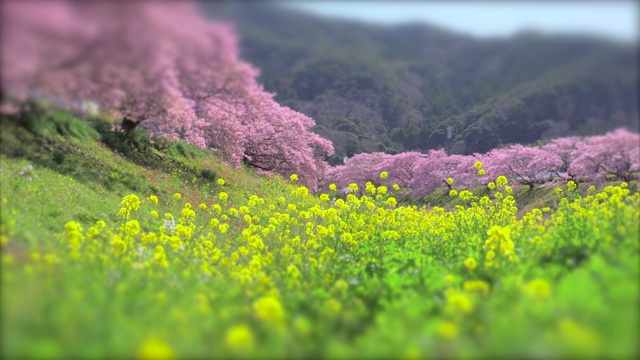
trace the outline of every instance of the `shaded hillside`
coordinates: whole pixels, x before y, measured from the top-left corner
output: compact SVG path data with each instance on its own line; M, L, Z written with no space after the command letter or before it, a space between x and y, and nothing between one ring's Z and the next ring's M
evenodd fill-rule
M333 142L336 150L331 160L334 164L358 152L424 150L449 146L450 152L466 154L485 151L509 143L529 143L543 139L576 134L586 135L600 133L621 126L638 129L638 104L637 47L593 38L565 36L545 36L528 32L506 39L478 39L422 24L409 24L391 27L315 17L269 4L230 4L206 3L205 10L208 14L236 22L242 41L242 56L262 70L261 81L267 90L277 94L276 100L313 118L318 125L315 131ZM453 126L454 140L446 142L446 126Z

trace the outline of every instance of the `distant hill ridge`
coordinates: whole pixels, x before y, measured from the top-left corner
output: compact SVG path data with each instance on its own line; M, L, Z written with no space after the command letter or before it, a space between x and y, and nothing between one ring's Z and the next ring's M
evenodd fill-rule
M335 151L329 162L338 164L357 153L381 151L391 153L414 150L424 151L446 147L448 152L463 154L480 153L512 143L532 143L561 136L600 134L621 126L638 132L638 45L620 44L597 38L574 36L546 36L527 31L506 39L480 39L417 23L389 26L322 18L283 8L271 3L206 3L202 6L209 15L234 21L241 37L242 57L262 69L260 80L268 91L277 93L276 101L312 117L317 123L316 132L334 143ZM453 139L447 140L446 129L450 125L453 130Z

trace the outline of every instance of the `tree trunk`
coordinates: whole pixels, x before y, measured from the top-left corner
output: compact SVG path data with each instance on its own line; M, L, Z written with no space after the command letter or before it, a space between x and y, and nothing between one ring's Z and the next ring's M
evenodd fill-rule
M131 132L139 125L141 121L139 120L134 121L132 120L127 117L125 117L122 122L121 125L122 128L127 134Z

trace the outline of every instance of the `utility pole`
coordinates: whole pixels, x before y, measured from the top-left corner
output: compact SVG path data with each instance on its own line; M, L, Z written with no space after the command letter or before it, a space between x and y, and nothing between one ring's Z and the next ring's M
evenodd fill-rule
M451 155L449 154L451 143L453 127L451 126L447 126L447 139L445 143L445 152L447 155Z

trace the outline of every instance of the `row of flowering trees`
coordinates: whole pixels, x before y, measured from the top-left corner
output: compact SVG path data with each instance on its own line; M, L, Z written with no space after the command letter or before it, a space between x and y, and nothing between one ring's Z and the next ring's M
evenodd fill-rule
M513 181L530 187L554 181L597 182L608 180L637 180L640 169L640 136L623 129L618 129L605 135L582 138L576 137L558 138L545 145L529 147L518 145L493 150L485 154L461 155L447 155L444 150L432 150L425 154L417 152L409 152L393 155L381 153L359 154L350 159L343 165L331 168L327 173L323 181L324 186L333 183L342 188L353 182L360 184L371 182L376 185L387 184L397 184L402 187L411 189L411 196L418 199L439 187L453 185L446 179L453 178L456 187L474 187L486 184L503 174ZM388 172L388 179L379 179L380 172Z
M210 22L199 14L197 6L192 2L104 1L83 2L58 0L45 2L17 1L2 2L1 64L2 90L23 104L30 99L48 100L67 107L76 107L88 102L97 103L101 111L121 120L123 129L129 131L137 127L175 139L183 139L198 146L219 149L233 165L245 164L263 171L279 173L286 176L297 172L302 183L313 188L327 167L323 157L333 152L333 144L308 130L316 124L311 118L276 103L257 81L258 70L239 58L238 40L228 23Z

